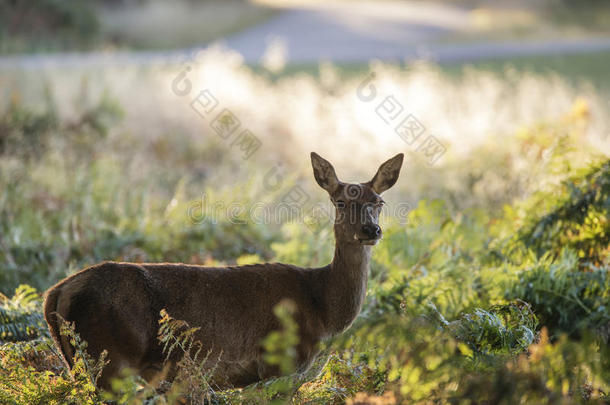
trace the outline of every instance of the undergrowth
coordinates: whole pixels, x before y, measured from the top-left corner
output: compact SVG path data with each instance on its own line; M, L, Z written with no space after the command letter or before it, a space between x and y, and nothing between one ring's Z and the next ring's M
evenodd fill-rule
M265 360L286 374L242 389L217 389L214 361L195 338L197 327L160 313L159 341L174 369L173 379L162 373L151 383L128 371L106 393L94 389L106 360L89 358L85 344L67 323L61 330L75 345L74 369L66 371L43 323L41 291L71 272L101 260L172 261L217 265L273 260L308 266L325 265L333 252L330 225L315 230L299 223L261 224L249 220L243 212L233 218L188 217L194 200L203 189L210 203L226 201L254 204L261 199L260 184L254 180L218 190L207 185L212 175L201 166L199 153L220 154L212 145L180 136L144 141L129 134L113 135L122 110L107 96L92 103L83 101L77 115L67 122L54 112L51 100L43 110L34 110L15 99L0 118L0 280L3 291L13 297L0 296L0 404L61 404L72 403L169 404L282 403L309 404L374 403L537 404L608 403L610 388L610 280L609 275L610 161L599 153L580 146L587 117L530 127L500 150L496 145L482 145L468 154L469 167L437 169L438 181L451 186L441 198L417 201L403 223L390 216L383 217L384 240L374 248L366 302L354 325L343 334L323 342L320 355L311 370L302 374L294 372L298 328L290 303L275 308L280 327L261 342ZM518 170L520 154L527 154L529 166ZM146 151L138 161L128 151L138 148ZM281 198L285 191L268 192L262 197ZM493 182L496 189L480 190ZM519 177L528 170L533 177Z

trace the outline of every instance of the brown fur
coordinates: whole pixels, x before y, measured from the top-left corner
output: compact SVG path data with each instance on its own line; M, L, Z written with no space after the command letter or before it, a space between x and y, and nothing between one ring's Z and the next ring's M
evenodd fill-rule
M363 225L377 225L379 207L357 221L340 220L350 208L360 208L381 198L377 195L395 183L402 160L401 154L383 164L371 182L355 185L344 184L337 179L331 164L312 152L312 162L316 179L329 193L337 209L335 227L336 246L334 259L329 265L319 268L303 268L277 263L217 268L192 265L163 263L152 264L105 262L85 269L63 280L47 291L44 309L45 315L52 337L70 367L73 351L66 338L60 335L58 315L75 324L76 330L88 344L88 353L97 358L104 349L108 351L109 365L105 368L99 383L102 388L108 388L110 379L117 376L122 368L130 367L150 381L162 371L165 359L157 339L159 312L164 308L174 318L183 320L200 329L196 337L210 353L207 363L217 366L213 381L218 387L243 386L279 374L279 370L266 364L262 358L261 340L279 326L272 309L284 298L293 301L297 309L295 317L298 324L300 341L297 347L298 371L305 371L316 357L319 340L343 331L349 327L360 311L366 292L371 247L382 235L371 239L363 234ZM346 187L358 186L359 194L350 197ZM176 372L170 367L168 379Z

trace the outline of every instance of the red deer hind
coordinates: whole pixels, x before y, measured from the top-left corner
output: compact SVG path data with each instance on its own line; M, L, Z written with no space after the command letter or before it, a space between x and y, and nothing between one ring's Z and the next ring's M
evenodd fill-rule
M174 318L186 321L193 327L199 327L196 337L203 345L204 352L209 351L210 366L217 365L212 383L220 387L241 387L279 374L279 369L263 361L262 339L280 326L272 310L281 300L288 299L295 304L299 338L296 363L299 372L307 370L316 356L319 340L346 331L360 312L366 292L371 249L381 238L382 232L377 222L383 201L379 195L397 182L403 159L402 153L383 163L371 181L359 184L350 184L339 181L331 164L316 153L311 153L314 176L318 184L327 191L336 210L334 227L335 251L332 263L320 268L303 268L281 263L269 263L220 268L168 263L138 263L104 262L85 269L63 280L47 291L44 307L44 314L52 336L68 366L72 366L74 350L66 337L60 334L60 317L75 324L75 330L88 344L88 353L96 358L107 349L109 362L98 381L100 388L108 389L111 378L119 376L121 369L129 367L148 380L158 377L166 363L170 365L165 378L170 380L175 373L171 366L179 359L166 359L158 340L159 314L163 308Z

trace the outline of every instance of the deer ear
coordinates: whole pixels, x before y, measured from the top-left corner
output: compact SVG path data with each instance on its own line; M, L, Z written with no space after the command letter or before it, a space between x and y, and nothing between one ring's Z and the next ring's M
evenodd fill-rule
M311 160L315 178L318 184L330 194L331 194L338 188L339 182L334 169L331 163L324 159L319 155L314 152L311 152Z
M397 181L404 158L404 154L400 153L382 164L375 175L372 180L368 183L376 193L380 194L394 185Z

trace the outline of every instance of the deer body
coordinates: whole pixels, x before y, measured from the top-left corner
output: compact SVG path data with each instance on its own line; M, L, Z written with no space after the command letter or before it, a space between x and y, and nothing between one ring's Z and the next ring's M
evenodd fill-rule
M174 318L182 320L199 329L195 338L202 343L204 352L209 352L208 365L216 367L213 383L220 388L232 386L239 387L280 374L278 369L264 362L261 340L280 325L272 309L285 298L295 303L299 337L296 362L298 371L305 371L315 358L320 340L343 331L349 327L360 312L365 296L372 245L382 237L374 215L364 216L365 223L348 224L341 220L346 185L338 181L329 163L313 153L314 173L319 184L328 191L337 208L335 227L336 242L334 259L329 265L319 268L304 268L278 263L272 263L220 268L168 263L148 264L105 262L85 269L61 281L47 292L44 311L51 334L68 365L72 365L73 349L66 338L59 333L59 316L75 325L76 331L88 344L88 353L95 357L107 349L110 362L104 370L98 385L108 389L110 379L119 376L121 369L129 367L150 381L162 372L166 360L157 338L159 313L163 308ZM375 191L375 179L379 176L386 183L377 183L377 191L396 180L402 159L401 154L386 163L392 162L392 172L380 175L384 165L370 183L358 185L364 189L358 199L380 198ZM171 379L175 370L171 367L179 358L169 358L170 368L165 378Z

